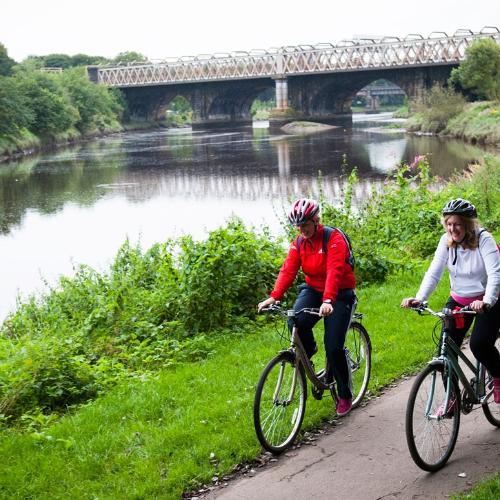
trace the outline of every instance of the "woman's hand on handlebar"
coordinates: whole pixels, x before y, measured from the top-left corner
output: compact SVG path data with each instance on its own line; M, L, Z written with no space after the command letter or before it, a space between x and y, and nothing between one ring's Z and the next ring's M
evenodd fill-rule
M474 300L468 307L477 313L482 313L486 311L487 309L487 304L486 304L481 300Z
M323 302L319 310L319 315L323 317L325 316L329 316L333 311L333 307L331 303L325 302Z
M415 306L417 306L422 303L414 297L409 297L411 298L404 298L401 303L400 306L400 307L405 308L409 308Z
M259 303L258 306L258 312L261 312L261 310L267 307L276 303L278 301L272 297L270 297L265 300Z

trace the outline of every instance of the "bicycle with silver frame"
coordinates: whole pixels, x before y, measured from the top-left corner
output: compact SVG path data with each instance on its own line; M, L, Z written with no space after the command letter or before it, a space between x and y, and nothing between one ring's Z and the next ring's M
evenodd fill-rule
M307 394L307 378L311 382L313 398L320 400L326 390L337 401L336 386L327 363L324 368L316 371L314 365L307 355L301 342L295 320L300 314L310 314L319 315L319 308L304 308L297 311L284 308L278 303L265 307L261 312L280 315L285 318L284 331L288 332L287 320L292 319L295 323L289 335L289 346L278 353L265 367L257 385L254 401L254 424L257 436L263 447L274 454L281 453L290 447L299 433L305 413ZM350 376L353 408L359 405L367 389L371 370L371 344L369 336L361 322L363 315L354 311L346 337L345 348Z

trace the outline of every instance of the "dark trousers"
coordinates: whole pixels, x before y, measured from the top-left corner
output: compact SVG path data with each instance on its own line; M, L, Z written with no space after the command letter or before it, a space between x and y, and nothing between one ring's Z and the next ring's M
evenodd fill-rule
M327 359L337 384L339 398L348 399L352 397L349 385L349 374L344 345L348 327L350 322L353 307L356 301L356 296L353 289L344 289L339 292L336 301L333 305L333 312L328 316L324 317L324 343ZM320 320L319 316L307 314L301 314L295 319L299 332L299 336L309 357L315 352L316 344L313 334L313 327ZM305 308L319 308L322 303L323 293L315 290L307 285L300 285L299 294L294 305L294 310ZM293 321L289 319L289 328L293 328Z
M487 312L482 314L472 315L464 314L464 326L459 329L453 321L450 328L450 336L459 347L462 343L473 321L474 325L470 339L470 348L476 359L483 364L493 377L500 377L500 354L495 345L497 338L500 325L500 301L497 301L495 305ZM453 298L449 297L445 307L451 309L462 306L456 302Z

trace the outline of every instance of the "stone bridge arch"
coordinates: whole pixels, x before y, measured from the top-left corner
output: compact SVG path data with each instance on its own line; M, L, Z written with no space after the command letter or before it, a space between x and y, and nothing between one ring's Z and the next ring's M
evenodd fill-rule
M352 101L357 92L367 85L378 79L388 80L401 88L406 94L408 98L421 98L426 90L431 88L435 83L446 84L451 71L451 66L435 66L433 67L406 69L388 69L347 73L340 73L302 77L289 77L288 84L289 105L306 119L329 122L346 119L351 120L351 107Z

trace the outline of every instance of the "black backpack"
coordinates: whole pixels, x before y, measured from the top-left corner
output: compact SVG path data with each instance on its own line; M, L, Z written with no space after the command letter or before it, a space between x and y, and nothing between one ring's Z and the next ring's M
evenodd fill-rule
M343 231L338 228L326 226L323 226L323 250L326 255L327 252L328 242L333 231L336 230L341 234L345 241L348 248L349 254L345 261L354 271L355 262L355 258L352 249L350 238ZM299 236L297 243L297 248L300 257L300 248L303 238L302 236Z

